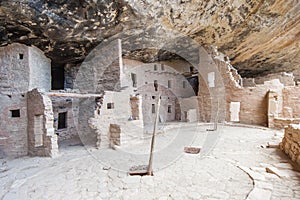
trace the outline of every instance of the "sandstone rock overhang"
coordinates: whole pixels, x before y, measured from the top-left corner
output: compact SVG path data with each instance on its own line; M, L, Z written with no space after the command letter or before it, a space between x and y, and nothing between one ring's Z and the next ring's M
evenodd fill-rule
M49 58L56 62L65 63L75 63L82 62L87 54L96 46L104 40L127 30L129 35L139 32L146 34L161 34L162 38L166 37L163 30L174 30L194 39L202 45L213 45L218 47L220 51L229 56L231 62L243 77L255 77L277 72L294 72L295 77L299 80L300 74L299 66L300 60L300 19L300 2L291 0L254 1L242 0L230 2L226 1L208 1L180 0L176 1L170 0L162 1L108 0L104 1L96 0L63 1L53 0L39 0L35 1L27 0L5 0L0 3L0 46L15 42L36 46L43 50ZM130 54L129 57L151 62L161 59L168 59L173 56L160 56L161 51L141 50Z

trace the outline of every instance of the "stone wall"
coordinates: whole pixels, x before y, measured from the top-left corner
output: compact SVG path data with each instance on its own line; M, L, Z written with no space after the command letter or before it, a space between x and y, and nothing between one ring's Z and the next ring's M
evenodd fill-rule
M173 62L150 63L146 64L129 60L124 60L124 68L125 74L123 75L122 86L127 86L132 88L132 93L136 92L142 96L143 100L142 105L144 124L153 124L155 117L155 112L157 108L157 99L161 94L160 122L164 122L178 120L181 118L180 106L178 106L178 98L186 98L196 96L194 89L186 78L181 73L186 73L190 74L190 65L186 62L179 62L171 61ZM191 104L195 106L194 109L197 109L197 105ZM182 65L182 69L179 70L180 65ZM172 67L166 64L172 64Z
M44 92L50 91L51 87L51 60L47 58L41 50L35 47L28 47L28 52L29 75L30 79L29 80L29 89L27 90L33 90L31 89L37 88L42 91L46 91Z
M4 95L0 94L0 136L0 157L17 157L27 155L28 151L27 136L27 106L26 95L16 94L8 95ZM16 112L14 114L11 112ZM18 109L19 111L19 116L18 113Z
M199 115L198 102L198 98L196 95L195 97L185 98L180 98L178 99L179 101L181 116L181 121L191 122L195 122L199 120Z
M285 132L284 137L281 143L280 142L280 147L291 159L291 160L295 162L300 166L300 124L292 124L285 128Z
M65 76L65 80L64 87L66 88L73 89L74 87L74 83L77 77L77 74L79 70L80 66L79 64L66 64L64 67Z
M216 78L215 83L216 87L209 87L207 75L211 72L211 69L203 68L200 65L199 82L199 91L198 95L199 97L200 119L203 121L211 121L211 113L213 113L213 105L218 105L214 102L218 99L218 93L213 92L218 90L218 84L223 84L225 92L225 103L226 109L219 110L219 113L226 113L225 121L231 121L230 116L230 102L240 102L239 120L241 123L268 126L268 101L267 94L270 90L277 91L281 95L283 88L283 84L280 83L279 80L267 81L262 85L258 85L255 87L249 87L243 88L241 85L241 78L236 75L236 70L234 70L228 61L223 60L224 56L217 52L212 48L208 49L209 55L213 60L205 62L203 58L201 65L208 65L214 62L218 69L216 73L220 75L221 79ZM284 101L283 96L279 95L280 101L279 106ZM282 116L282 107L279 108L278 116ZM203 52L203 57L205 56Z
M29 85L29 58L28 47L24 45L15 43L15 44L10 45L0 48L0 89L1 93L9 94L16 93L24 93L28 91Z
M236 71L232 67L229 62L224 60L222 54L218 52L213 48L208 48L209 55L212 58L211 63L215 63L218 69L217 73L221 75L221 82L223 82L225 91L226 109L224 112L226 112L226 121L231 121L230 104L233 102L240 103L239 118L239 122L249 124L268 126L274 128L282 128L292 122L297 122L300 118L300 87L294 85L293 77L291 74L283 73L268 76L260 79L264 81L263 84L257 84L253 87L250 87L252 83L248 83L247 87L242 87L242 82ZM199 74L199 95L200 118L204 121L209 121L211 116L212 110L213 109L212 105L218 95L214 95L213 91L214 87L212 88L209 87L209 81L207 77L211 70L203 69ZM209 62L206 63L202 61L202 64L209 66ZM214 83L217 85L219 81L217 78ZM279 79L268 80L275 77Z
M14 93L24 93L32 89L36 88L40 89L44 91L49 91L51 87L51 65L50 59L44 56L43 52L35 47L29 47L22 44L15 43L4 47L0 47L0 89L1 93L9 94Z
M268 74L268 75L261 77L256 77L255 79L255 83L258 84L264 84L265 81L269 81L275 79L279 79L280 82L285 86L295 86L295 84L294 77L292 73L281 72L281 73Z
M300 118L300 86L297 86L293 87L285 87L282 92L283 98L283 102L284 116L282 117L293 118Z
M296 119L298 118L285 118L277 117L279 118L274 118L273 125L274 123L274 127L271 128L282 129L286 127L290 124L293 124L300 123L300 118Z
M53 123L54 120L51 99L46 95L42 93L36 89L28 92L27 99L28 125L27 123L28 131L28 151L29 155L34 156L56 156L58 152L57 136L54 132Z
M54 126L55 132L58 136L58 141L59 143L74 139L79 139L76 122L77 122L78 116L78 99L76 98L66 97L52 96L50 97L51 99L53 108L54 116ZM59 117L59 113L66 113L66 121L65 119L66 128L59 129L58 124Z

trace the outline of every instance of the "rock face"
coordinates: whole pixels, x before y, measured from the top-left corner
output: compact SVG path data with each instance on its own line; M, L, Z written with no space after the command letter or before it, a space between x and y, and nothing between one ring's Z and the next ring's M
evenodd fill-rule
M122 32L129 34L141 33L144 37L158 35L163 39L168 37L166 31L177 31L193 39L203 45L215 45L222 52L229 56L234 66L238 69L240 74L247 77L253 77L281 71L294 71L298 80L300 76L299 66L300 62L300 2L293 0L232 0L228 1L220 0L209 1L187 0L167 0L163 1L137 0L80 0L76 1L40 0L3 0L0 6L0 44L4 45L14 42L36 45L44 51L46 55L56 62L67 63L81 62L94 47L106 39ZM129 57L151 62L161 59L167 59L175 55L164 55L163 51L146 49L130 53Z

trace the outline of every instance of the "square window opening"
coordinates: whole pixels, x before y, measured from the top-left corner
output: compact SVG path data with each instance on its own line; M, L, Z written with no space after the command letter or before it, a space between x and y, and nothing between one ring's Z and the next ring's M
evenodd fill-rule
M19 55L19 59L22 60L23 60L24 56L24 54L20 53Z
M107 103L107 109L114 109L114 103Z
M10 116L13 118L19 118L20 116L20 109L15 109L17 110L10 110Z

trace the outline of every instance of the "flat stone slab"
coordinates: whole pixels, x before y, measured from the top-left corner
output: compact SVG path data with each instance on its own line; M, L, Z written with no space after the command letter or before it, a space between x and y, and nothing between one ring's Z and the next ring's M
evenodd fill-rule
M198 154L200 152L200 148L192 147L184 147L184 152L187 153L194 154Z

